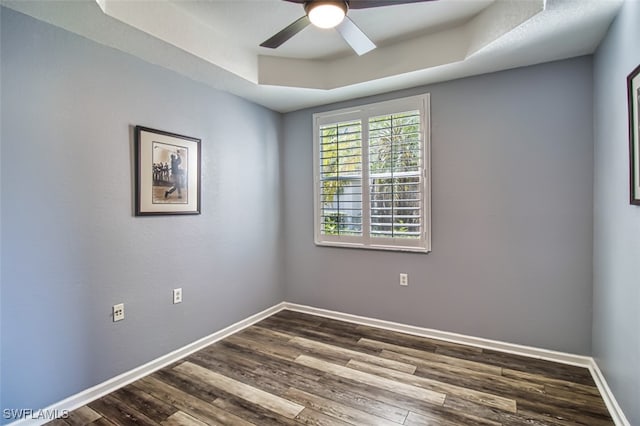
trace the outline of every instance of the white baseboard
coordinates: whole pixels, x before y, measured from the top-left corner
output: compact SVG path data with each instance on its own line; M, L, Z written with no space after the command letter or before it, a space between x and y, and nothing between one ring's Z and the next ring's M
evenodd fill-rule
M152 373L230 335L250 326L284 309L285 302L275 305L203 338L131 370L65 399L41 410L35 410L26 418L13 422L8 426L32 426L41 425L51 420L49 413L62 413L74 410L83 406L126 385Z
M588 368L616 425L617 426L631 426L617 402L595 360L591 357L572 354L470 336L387 321L286 302L282 302L271 307L152 361L63 400L39 411L46 413L60 413L76 409L185 357L203 348L285 309L404 333L478 347L571 365ZM38 418L38 412L34 411L33 418L19 420L10 424L12 426L41 425L51 420Z
M607 407L614 421L617 426L631 426L630 422L628 421L606 381L603 374L594 358L591 358L591 364L589 367L590 372Z
M591 357L572 354L481 338L443 331L414 326L323 309L286 302L284 302L284 309L355 323L409 334L488 349L576 366L588 368L598 388L616 426L631 426L617 402L595 360Z

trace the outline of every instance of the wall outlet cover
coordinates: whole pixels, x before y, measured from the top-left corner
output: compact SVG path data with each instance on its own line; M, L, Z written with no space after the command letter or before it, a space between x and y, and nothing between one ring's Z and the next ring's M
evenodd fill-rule
M113 315L113 322L115 322L120 321L124 319L124 305L125 304L121 303L119 304L113 305L113 311L112 309Z
M173 289L173 302L174 304L181 303L182 301L182 288L175 288L177 289Z

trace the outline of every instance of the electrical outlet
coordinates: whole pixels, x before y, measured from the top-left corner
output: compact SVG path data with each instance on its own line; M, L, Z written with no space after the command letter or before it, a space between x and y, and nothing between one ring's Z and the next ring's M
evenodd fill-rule
M120 321L124 319L124 305L125 304L121 303L119 304L113 305L113 322L115 322Z
M181 303L182 301L182 288L175 288L177 289L173 289L173 304Z
M408 274L406 273L400 273L399 280L399 284L402 286L408 286Z

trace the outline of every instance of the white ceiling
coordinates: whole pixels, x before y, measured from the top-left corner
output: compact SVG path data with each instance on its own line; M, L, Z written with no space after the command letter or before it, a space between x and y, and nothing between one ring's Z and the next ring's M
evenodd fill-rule
M623 0L446 0L349 11L349 17L378 45L377 49L359 58L334 30L321 30L310 26L275 50L258 47L260 43L304 14L302 6L280 0L87 0L59 1L35 0L0 0L3 5L167 68L218 89L225 90L281 112L468 76L593 53L620 7Z
M275 50L258 47L260 43L305 14L301 5L284 1L246 0L227 1L213 0L190 1L173 0L172 3L194 18L224 34L232 34L238 47L252 52L256 55L266 55L290 58L311 59L323 59L348 56L353 54L351 50L335 30L325 30L310 26ZM402 4L391 7L349 10L348 16L372 39L379 45L387 45L437 31L450 25L468 20L492 3L494 0L461 0L436 1L412 4Z

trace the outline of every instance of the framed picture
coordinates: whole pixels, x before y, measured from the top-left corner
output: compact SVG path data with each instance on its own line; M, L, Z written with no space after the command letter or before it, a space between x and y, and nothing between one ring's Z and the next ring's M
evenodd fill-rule
M200 139L195 138L140 126L135 126L136 177L135 198L135 216L156 215L200 214L200 185L201 143Z
M629 127L630 172L630 203L636 205L640 205L640 107L640 65L628 75L627 79L628 95Z

